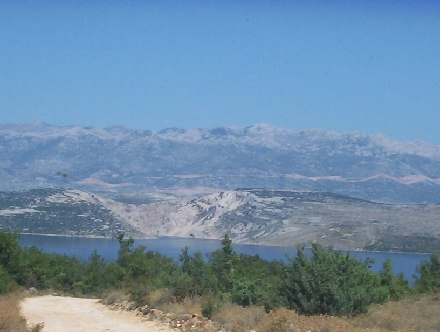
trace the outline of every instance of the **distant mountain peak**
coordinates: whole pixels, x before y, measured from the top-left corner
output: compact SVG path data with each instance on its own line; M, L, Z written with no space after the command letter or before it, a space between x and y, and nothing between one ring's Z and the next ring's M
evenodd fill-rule
M133 132L133 130L121 125L115 125L110 127L104 128L105 131L111 134L116 135L118 134L121 135L129 134Z

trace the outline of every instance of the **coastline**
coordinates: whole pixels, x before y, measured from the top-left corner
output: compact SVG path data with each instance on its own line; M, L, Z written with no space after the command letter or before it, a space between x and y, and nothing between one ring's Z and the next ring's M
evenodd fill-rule
M407 254L426 255L430 255L433 253L425 252L401 251L384 251L368 250L361 248L357 248L352 250L340 248L332 248L332 250L337 251L349 253L357 252L364 253L392 254ZM87 236L80 236L59 234L55 234L27 233L23 232L17 234L22 235L39 236L46 237L61 237L72 238L95 239L106 239L110 240L117 239L114 237L109 237L93 235ZM131 237L135 240L146 240L165 239L198 240L217 241L221 242L222 238L201 238L189 237L167 236L157 236L153 237ZM233 241L233 245L241 245L261 247L268 247L283 248L296 249L298 246L285 246L265 243L261 244L243 242L235 243ZM311 246L304 246L305 249L311 249Z

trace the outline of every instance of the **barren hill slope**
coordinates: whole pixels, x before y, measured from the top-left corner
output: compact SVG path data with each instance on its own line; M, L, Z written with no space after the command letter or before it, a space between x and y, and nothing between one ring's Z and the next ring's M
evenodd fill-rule
M249 243L294 246L299 243L307 244L318 242L326 246L349 250L366 248L387 250L424 251L423 246L430 246L432 251L438 251L440 247L440 205L393 205L376 203L325 192L303 191L274 191L258 189L244 189L213 194L179 204L162 218L144 218L131 224L141 231L156 231L157 235L206 238L220 238L227 232L236 243ZM154 206L153 211L161 210L161 206L169 208L168 202ZM138 206L148 213L150 206Z
M325 192L309 191L278 191L258 189L245 189L226 191L190 200L166 196L150 198L147 203L135 204L113 200L78 190L42 189L16 193L0 192L0 228L4 230L14 230L25 233L52 234L84 236L114 236L120 232L137 237L171 236L219 239L227 232L236 243L246 243L294 246L299 243L308 244L315 242L341 249L368 249L408 251L438 252L440 247L440 205L433 204L423 205L397 205L377 203Z

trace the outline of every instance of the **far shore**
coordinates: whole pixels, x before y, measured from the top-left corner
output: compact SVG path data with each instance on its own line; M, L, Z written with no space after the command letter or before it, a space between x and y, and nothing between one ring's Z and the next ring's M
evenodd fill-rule
M422 252L400 251L385 251L367 250L363 248L358 248L350 250L338 248L331 248L336 251L349 252L366 252L390 254L415 254L426 255L432 253ZM24 235L56 237L80 238L101 239L117 239L114 237L109 237L93 235L82 236L72 235L56 234L26 233L22 232L17 234ZM183 239L187 239L210 240L221 241L221 238L202 238L188 237L166 236L157 236L153 237L131 237L135 240L152 240L160 238L167 238L174 239L172 238ZM298 246L285 246L270 244L259 244L253 243L241 242L236 244L260 246L275 247L295 248ZM305 246L304 249L311 249L311 246Z

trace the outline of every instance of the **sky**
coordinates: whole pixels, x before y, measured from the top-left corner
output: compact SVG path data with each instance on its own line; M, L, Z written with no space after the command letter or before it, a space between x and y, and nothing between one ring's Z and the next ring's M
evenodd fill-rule
M73 0L41 1L0 0L0 124L36 121L58 126L72 125L106 127L121 125L134 129L158 131L171 127L187 129L224 126L245 127L263 122L290 129L320 128L342 133L349 132L380 133L399 141L423 141L440 146L440 1L389 1L385 0L357 1L264 1L260 0L210 1L140 1L77 1Z

